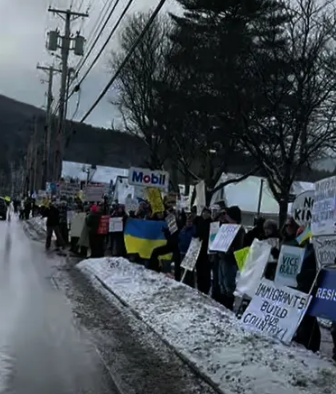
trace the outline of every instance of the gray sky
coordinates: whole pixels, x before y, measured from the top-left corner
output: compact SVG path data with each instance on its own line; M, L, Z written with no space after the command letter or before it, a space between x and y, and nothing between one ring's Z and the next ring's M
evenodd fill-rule
M95 24L106 0L2 0L0 6L0 94L40 107L44 105L46 100L45 93L47 86L39 81L46 78L43 72L36 70L37 63L48 65L53 63L57 66L57 60L48 53L45 46L47 31L56 27L63 28L63 23L61 19L47 12L48 6L59 7L68 7L73 1L73 9L77 10L82 3L81 11L85 11L90 4L90 16L86 21L79 20L74 23L72 29L74 33L80 29L82 34L87 37ZM79 110L75 119L79 119L86 112L105 86L110 77L107 66L108 49L83 83ZM113 88L96 108L86 122L108 128L117 113L107 101L108 98L113 98ZM156 6L160 0L135 0L130 12L142 10L148 10ZM127 0L121 0L105 34L106 37L125 6ZM70 102L68 115L71 119L78 98L74 95ZM164 12L175 9L174 0L167 0ZM118 40L118 33L111 41L109 49L116 48ZM54 94L58 98L59 77L55 77ZM80 58L71 55L69 64L75 66ZM96 54L104 40L104 35L96 47ZM94 51L89 61L95 57ZM85 66L81 72L85 72Z

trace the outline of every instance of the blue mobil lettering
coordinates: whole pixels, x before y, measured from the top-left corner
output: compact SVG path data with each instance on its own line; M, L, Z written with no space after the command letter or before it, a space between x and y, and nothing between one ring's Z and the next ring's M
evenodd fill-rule
M144 175L143 171L139 172L134 171L132 175L132 182L145 184L158 185L165 185L165 180L166 176L162 174L158 175L157 173L157 175L153 173Z

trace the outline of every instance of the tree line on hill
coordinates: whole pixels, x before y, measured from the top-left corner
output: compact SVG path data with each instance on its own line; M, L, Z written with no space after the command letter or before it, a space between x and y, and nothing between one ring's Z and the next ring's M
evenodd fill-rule
M332 0L177 0L183 11L182 15L171 14L157 18L117 79L117 96L111 103L118 107L123 120L123 129L142 139L150 151L149 166L153 168L164 168L168 160L192 183L202 178L206 181L209 199L222 172L227 171L236 155L252 159L255 164L249 173L258 173L266 176L272 191L280 206L280 218L284 221L292 183L300 174L302 167L310 168L312 162L332 153L336 142L335 121L336 102L335 53L335 9ZM111 72L116 70L148 21L150 14L138 13L129 18L121 34L120 47L111 58ZM194 172L194 161L201 163Z

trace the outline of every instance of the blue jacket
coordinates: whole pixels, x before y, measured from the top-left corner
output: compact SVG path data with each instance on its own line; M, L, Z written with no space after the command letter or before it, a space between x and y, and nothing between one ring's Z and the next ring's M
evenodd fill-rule
M185 227L180 231L178 239L178 244L180 252L180 253L184 254L188 252L187 251L191 242L192 238L196 236L196 228L195 226L191 226L189 227Z

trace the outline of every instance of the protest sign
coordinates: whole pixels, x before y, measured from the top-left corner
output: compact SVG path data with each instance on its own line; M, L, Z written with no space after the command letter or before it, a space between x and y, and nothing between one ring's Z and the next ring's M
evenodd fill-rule
M80 185L77 183L64 182L60 182L59 185L59 194L68 198L74 198L77 196L80 189Z
M89 184L85 186L84 191L84 195L85 201L92 202L100 202L103 198L104 192L105 194L106 186L103 184Z
M213 242L211 247L213 251L227 252L229 249L241 226L242 225L234 224L223 224L219 229L219 230Z
M313 237L313 244L317 261L320 267L322 267L335 264L336 254L336 235L332 235L328 236Z
M82 212L78 213L75 213L72 219L70 229L70 236L73 237L80 237L83 229L86 217L86 213Z
M109 219L109 232L122 232L123 230L123 218L121 217L114 217Z
M193 271L195 267L197 259L201 250L202 242L201 240L194 238L193 238L190 244L187 252L181 264L181 267L189 271Z
M170 234L174 234L178 229L175 216L173 214L169 214L166 218L166 223L168 224L168 228L170 232Z
M310 225L312 217L312 212L314 201L314 190L308 190L298 195L295 199L292 206L292 215L296 223L300 226L305 226Z
M245 264L247 260L249 252L250 252L250 247L246 247L244 248L234 252L234 254L238 267L239 271L243 271L244 269Z
M267 262L268 263L271 250L271 246L267 242L254 239L252 244L244 266L244 270L240 274L236 287L235 295L241 296L246 295L252 297L256 289L260 282L260 280L264 273Z
M208 254L214 253L210 250L212 250L212 246L214 239L215 239L220 227L220 222L212 222L210 225L208 249Z
M196 201L197 215L199 216L201 215L203 210L206 206L206 192L205 183L203 180L197 184L195 188L196 190Z
M263 279L260 283L255 292L249 305L245 311L240 321L244 327L252 331L269 336L287 343L291 341L308 307L311 298L309 295L287 287L282 286L278 287L271 281Z
M165 210L160 190L157 188L149 187L151 188L146 188L146 192L148 201L149 201L152 208L152 213L154 214L160 212L164 212Z
M324 179L315 183L315 190L313 210L312 220L311 224L311 228L313 236L326 235L336 234L336 225L335 227L336 219L336 175L330 178Z
M283 245L281 249L278 261L277 268L275 276L275 283L280 286L297 286L297 282L296 277L300 273L305 252L305 248L294 247L292 246Z
M109 222L110 218L108 215L105 215L101 216L99 225L98 229L97 234L101 235L105 235L108 234L109 230Z
M331 321L336 322L336 270L332 269L322 269L318 275L317 284L318 288L316 293L312 300L308 310L309 315L331 320Z

